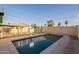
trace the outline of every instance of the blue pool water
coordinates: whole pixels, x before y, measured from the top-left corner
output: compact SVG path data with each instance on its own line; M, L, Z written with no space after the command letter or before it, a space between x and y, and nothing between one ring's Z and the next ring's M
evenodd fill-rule
M25 38L21 40L13 41L13 43L16 48L20 54L38 54L48 47L49 46L62 37L63 36L53 35L47 35L49 34L45 35L29 38Z

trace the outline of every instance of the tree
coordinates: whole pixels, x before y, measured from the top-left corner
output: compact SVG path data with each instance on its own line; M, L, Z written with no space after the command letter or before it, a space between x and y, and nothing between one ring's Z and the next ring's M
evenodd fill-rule
M58 27L62 26L61 25L60 21L58 24Z
M47 20L47 26L49 27L53 27L54 25L54 24L53 20L49 20L48 22Z
M35 24L30 25L34 28L36 28L38 26Z
M37 27L39 27L35 24L31 24L32 28L34 28L34 32L37 32Z
M46 27L46 24L43 25Z
M67 19L65 22L66 28L68 24L68 23Z

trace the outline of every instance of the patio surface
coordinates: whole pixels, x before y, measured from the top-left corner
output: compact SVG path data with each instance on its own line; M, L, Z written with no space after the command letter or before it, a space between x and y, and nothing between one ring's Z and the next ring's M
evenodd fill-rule
M79 54L79 40L76 38L71 36L70 38L72 39L70 41L64 49L64 53L67 54Z

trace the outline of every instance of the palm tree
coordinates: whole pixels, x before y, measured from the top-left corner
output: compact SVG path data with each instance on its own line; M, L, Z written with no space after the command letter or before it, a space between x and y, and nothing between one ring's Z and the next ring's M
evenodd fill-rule
M66 28L68 24L68 23L67 19L65 22Z
M49 20L48 22L47 20L47 26L49 27L53 27L54 25L54 24L53 20Z
M46 26L46 24L43 25Z
M60 21L58 24L58 27L62 26L61 25Z

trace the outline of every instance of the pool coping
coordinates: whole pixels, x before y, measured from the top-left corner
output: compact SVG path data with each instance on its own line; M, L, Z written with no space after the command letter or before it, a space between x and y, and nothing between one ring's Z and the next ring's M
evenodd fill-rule
M44 33L46 34L42 34L34 35L30 36L18 39L11 40L13 41L11 42L18 41L28 39L37 37L45 35L56 35L54 34L49 33L51 34L47 33ZM58 35L58 36L62 36L63 37L62 35Z

